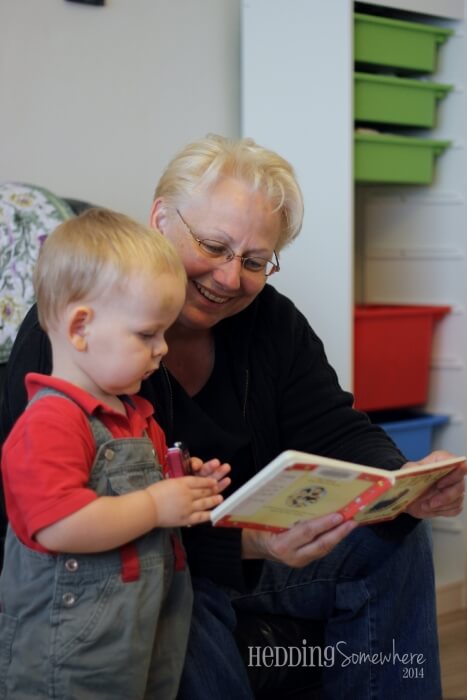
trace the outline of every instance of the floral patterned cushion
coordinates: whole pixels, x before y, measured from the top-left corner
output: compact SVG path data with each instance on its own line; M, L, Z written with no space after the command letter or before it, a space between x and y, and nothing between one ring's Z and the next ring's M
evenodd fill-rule
M0 184L0 363L6 363L21 321L34 301L34 295L32 283L32 272L41 245L49 233L61 222L73 216L73 212L66 202L54 195L46 189L31 185L7 182Z

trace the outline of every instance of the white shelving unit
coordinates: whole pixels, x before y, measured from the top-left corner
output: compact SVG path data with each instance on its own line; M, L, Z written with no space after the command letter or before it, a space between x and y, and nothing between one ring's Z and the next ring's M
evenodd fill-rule
M435 446L467 454L467 114L465 94L467 62L466 13L465 0L392 0L371 5L399 10L403 19L425 21L454 29L454 35L440 48L437 72L428 79L438 82L454 84L454 90L440 103L436 128L425 134L431 138L450 139L454 144L438 159L434 184L428 187L355 187L353 179L353 1L335 0L331 3L308 0L243 0L242 132L281 153L294 164L305 195L304 229L297 241L282 254L282 268L274 283L297 303L325 343L329 357L345 388L352 388L353 348L353 309L355 301L394 303L450 304L454 311L436 326L430 377L430 395L425 410L452 416L448 426L439 429ZM454 588L461 604L466 605L466 524L462 517L435 521L435 557L439 587Z

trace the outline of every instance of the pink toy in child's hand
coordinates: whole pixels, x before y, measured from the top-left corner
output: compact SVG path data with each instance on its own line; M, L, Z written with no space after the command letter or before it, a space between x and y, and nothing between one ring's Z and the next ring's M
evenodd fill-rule
M168 471L170 477L178 477L190 475L192 474L190 453L186 446L181 442L175 442L172 447L168 448L167 457Z

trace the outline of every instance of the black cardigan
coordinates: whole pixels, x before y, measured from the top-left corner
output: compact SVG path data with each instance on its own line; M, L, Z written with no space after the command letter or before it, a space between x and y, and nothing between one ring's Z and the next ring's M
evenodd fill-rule
M336 374L327 361L322 343L305 318L290 301L271 286L267 286L244 311L220 322L218 330L222 332L234 371L234 382L245 420L251 434L254 469L259 470L284 449L296 449L389 469L396 469L406 461L389 437L377 426L371 425L366 415L353 409L353 396L340 388ZM0 427L2 443L25 404L24 375L30 371L51 373L51 355L49 341L38 325L36 310L34 306L24 321L12 350L5 385ZM187 531L186 543L192 573L243 590L246 584L245 573L251 574L251 565L245 567L240 556L240 530L204 526ZM155 405L156 417L166 433L168 442L175 440L172 394L167 371L163 368L143 383L140 393ZM412 528L416 521L403 514L395 522L372 526L383 536L400 536ZM252 475L238 465L235 471L235 487L239 486Z

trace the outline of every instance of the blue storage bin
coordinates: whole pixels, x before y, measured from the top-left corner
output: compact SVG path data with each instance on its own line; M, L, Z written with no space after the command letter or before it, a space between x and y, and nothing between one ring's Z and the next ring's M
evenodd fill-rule
M381 426L394 441L403 454L410 460L418 460L429 454L432 450L433 431L435 427L448 423L449 417L445 415L438 415L405 411L394 412L388 411L369 414L371 421Z

